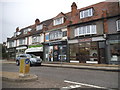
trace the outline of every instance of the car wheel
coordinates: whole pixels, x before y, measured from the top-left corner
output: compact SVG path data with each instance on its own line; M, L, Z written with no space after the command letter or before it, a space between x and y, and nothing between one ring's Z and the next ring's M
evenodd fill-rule
M41 66L41 63L38 65Z
M16 62L17 67L18 65L19 67L19 63L20 64L18 60Z

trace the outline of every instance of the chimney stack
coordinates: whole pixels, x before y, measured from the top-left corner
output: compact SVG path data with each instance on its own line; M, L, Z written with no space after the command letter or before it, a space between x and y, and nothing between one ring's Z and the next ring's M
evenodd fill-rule
M19 32L19 27L17 27L16 30L16 32Z
M40 22L40 20L38 19L35 20L35 25L39 24Z
M77 6L75 2L73 2L71 6L71 16L76 16L77 10Z

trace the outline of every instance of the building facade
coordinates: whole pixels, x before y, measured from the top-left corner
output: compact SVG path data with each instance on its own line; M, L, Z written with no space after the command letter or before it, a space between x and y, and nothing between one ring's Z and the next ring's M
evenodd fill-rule
M60 13L56 16L52 18L42 22L39 21L39 19L36 19L34 25L31 25L20 30L17 28L14 36L10 38L7 39L7 45L9 54L9 58L10 57L14 59L18 54L23 53L35 54L36 55L42 57L43 61L50 62L56 61L61 62L59 61L68 62L88 63L109 64L118 64L120 60L120 40L119 42L120 34L120 3L118 2L102 2L79 9L77 9L77 5L74 1L71 6L71 11L67 13L63 13L63 12Z
M119 36L120 38L119 29L120 7L118 2L103 2L83 8L78 10L78 12L76 12L76 17L78 21L77 22L77 23L69 25L69 38L68 42L69 46L69 58L71 62L75 62L86 63L99 63L97 64L106 63L113 63L113 62L118 64L119 58L118 54L120 46L119 43L119 38L118 40ZM114 49L117 53L117 55L113 55L111 56L110 50L114 48ZM116 44L112 45L110 45L114 43ZM115 39L116 41L116 42L114 41ZM114 14L113 12L114 10ZM111 61L112 60L114 61Z

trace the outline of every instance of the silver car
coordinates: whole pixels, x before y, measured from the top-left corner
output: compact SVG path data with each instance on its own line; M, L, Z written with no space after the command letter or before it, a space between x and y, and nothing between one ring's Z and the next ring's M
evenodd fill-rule
M23 58L28 58L30 61L30 66L35 65L41 65L42 61L42 59L41 58L37 58L35 55L31 54L20 54L16 59L16 65L19 66L20 64L20 60Z

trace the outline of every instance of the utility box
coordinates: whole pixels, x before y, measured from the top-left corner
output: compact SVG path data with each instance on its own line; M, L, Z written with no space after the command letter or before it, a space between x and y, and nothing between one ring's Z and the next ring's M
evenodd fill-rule
M19 60L21 61L20 62L19 75L20 77L24 77L29 75L30 67L30 60L27 58L23 58Z

